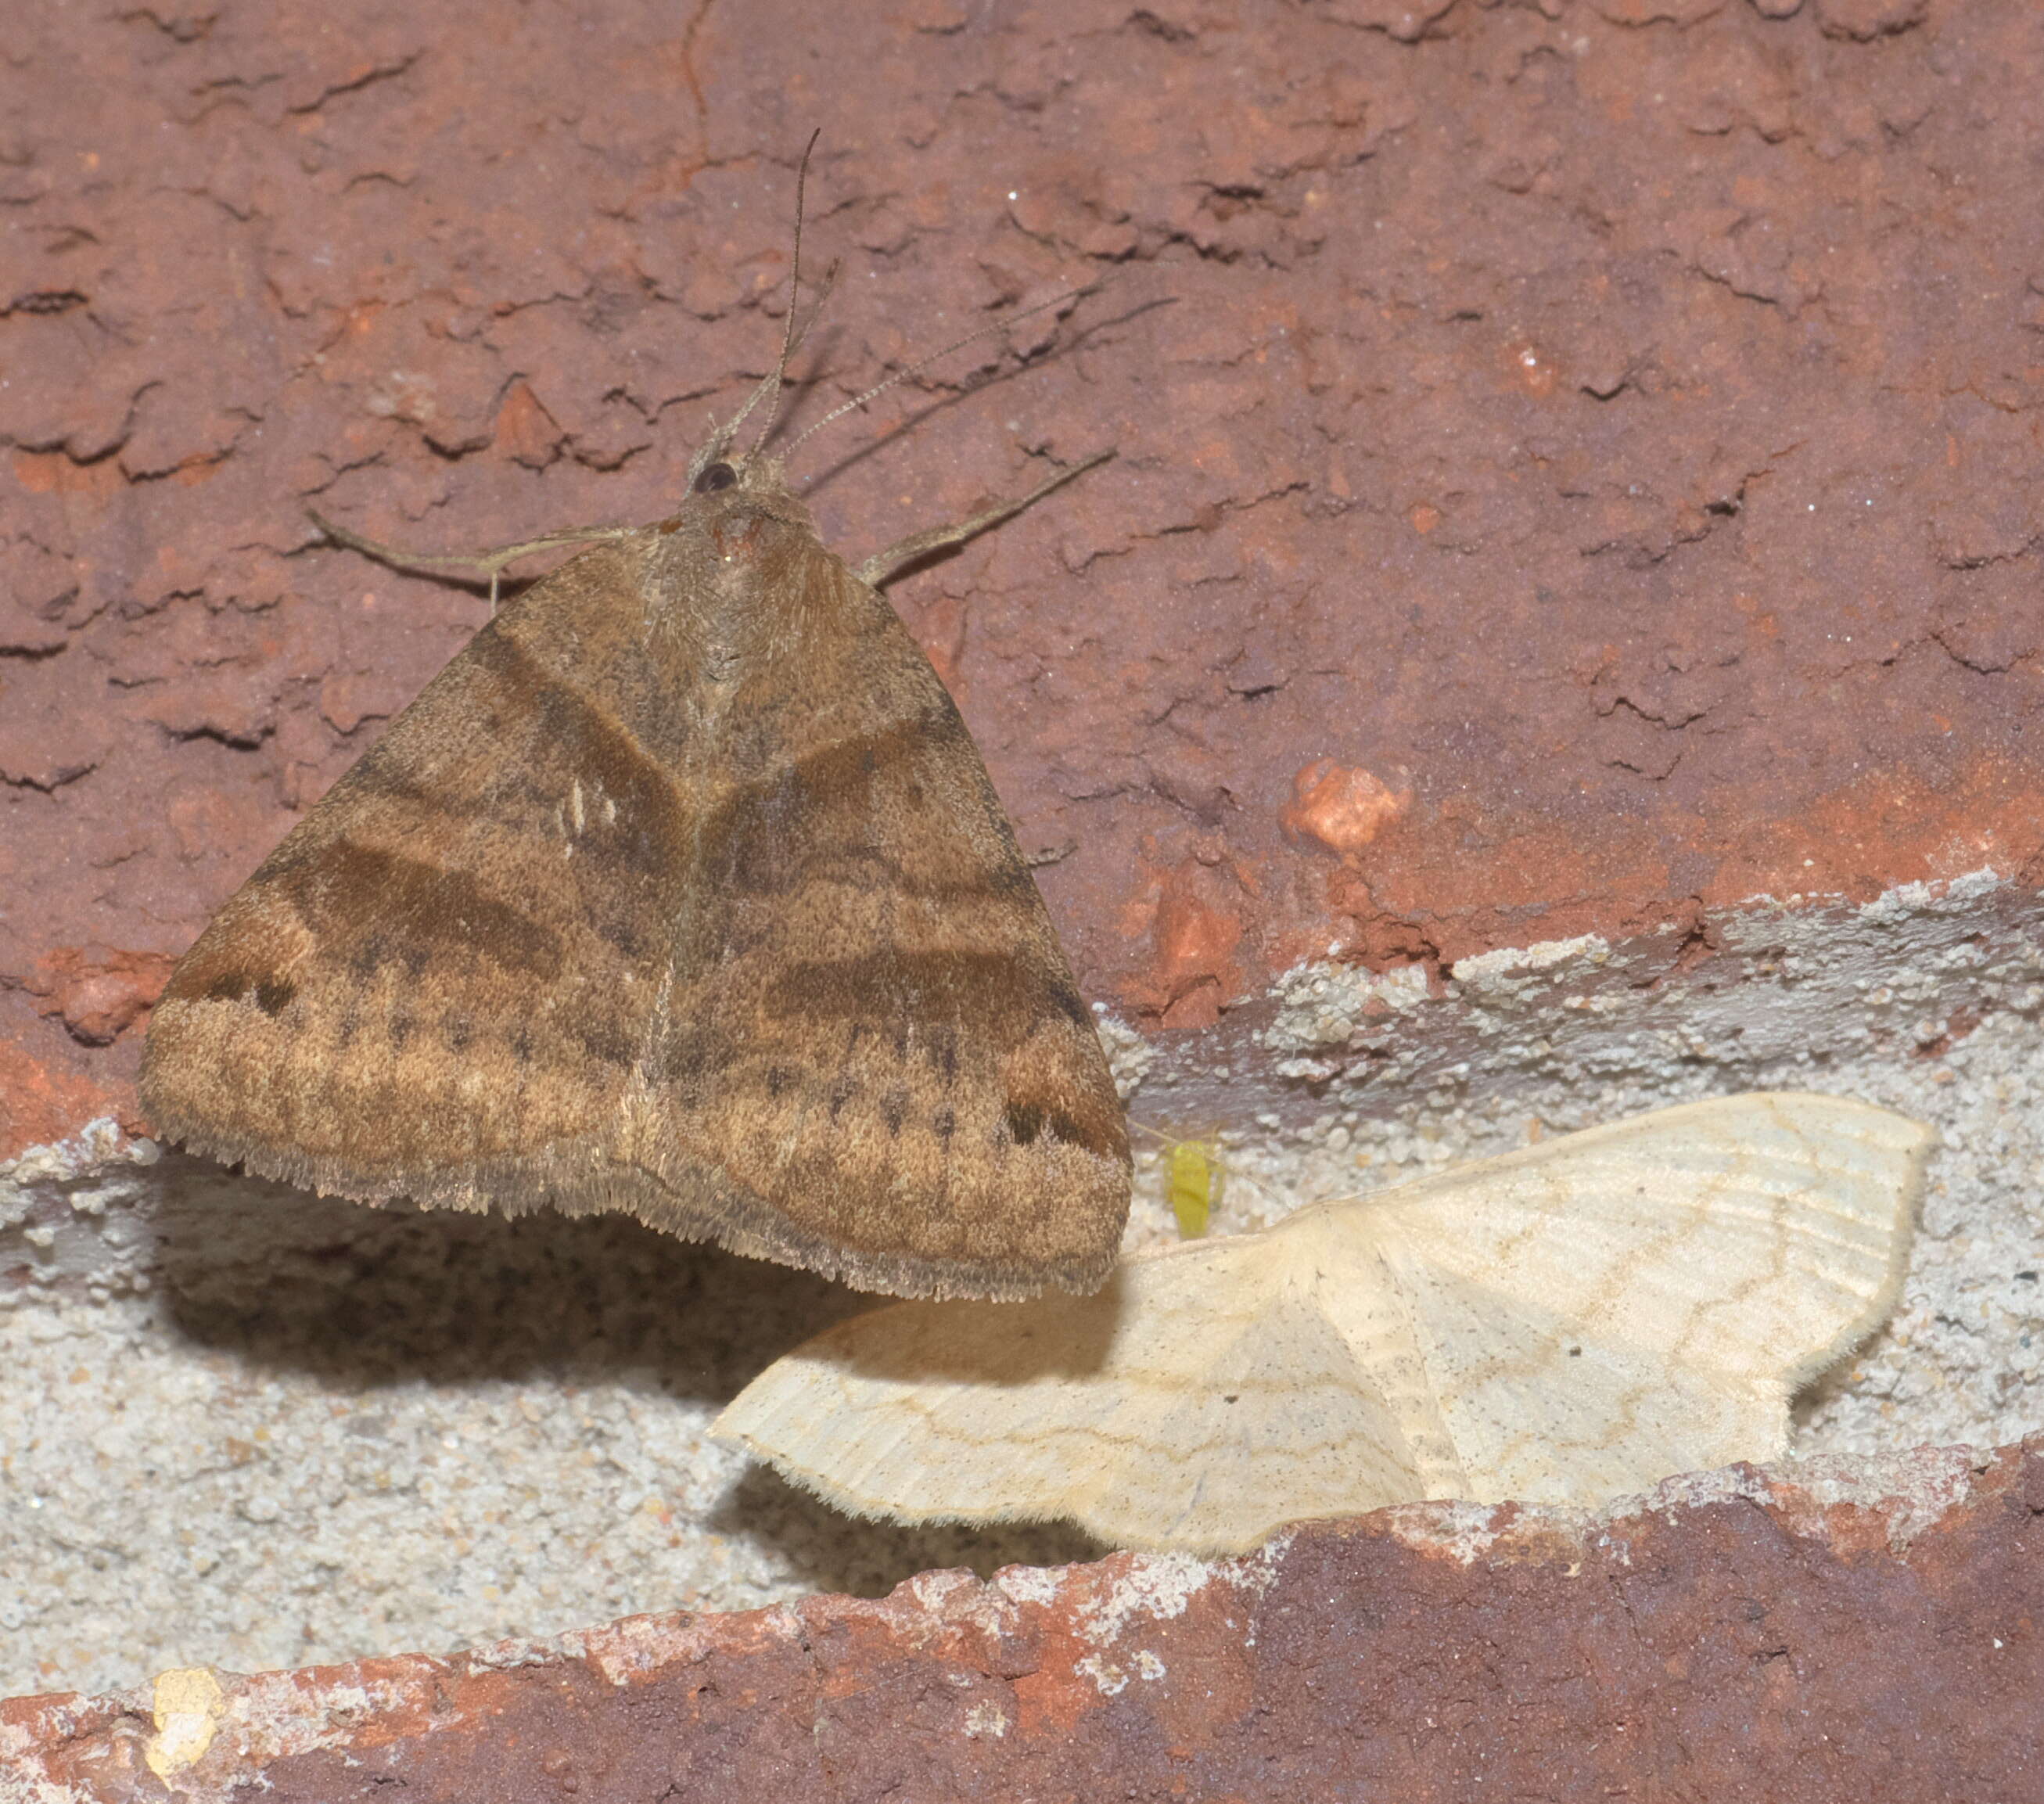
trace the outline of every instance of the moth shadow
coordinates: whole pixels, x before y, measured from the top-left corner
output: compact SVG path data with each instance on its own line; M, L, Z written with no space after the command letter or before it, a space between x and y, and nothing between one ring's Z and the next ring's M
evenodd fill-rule
M571 1218L542 1210L519 1218L363 1206L231 1173L209 1162L171 1154L163 1163L156 1271L160 1304L173 1330L198 1347L353 1393L417 1383L449 1387L544 1377L583 1384L620 1383L691 1402L723 1404L767 1364L813 1333L887 1302L797 1271L674 1240L624 1217ZM806 1587L876 1597L925 1569L969 1567L985 1577L1005 1564L1055 1564L1098 1557L1101 1546L1070 1525L902 1526L850 1519L763 1467L749 1466L713 1507L705 1528L768 1544ZM1060 1363L1087 1355L1066 1347Z
M179 1333L205 1346L352 1389L420 1380L449 1385L547 1374L632 1384L680 1398L720 1402L809 1333L872 1306L874 1300L811 1275L674 1240L620 1216L574 1219L544 1210L519 1217L366 1206L231 1174L206 1162L172 1156L159 1217L159 1282L167 1314Z
M1019 1384L1052 1377L1079 1382L1099 1375L1109 1356L1128 1305L1124 1270L1116 1267L1100 1290L1083 1298L1053 1290L1024 1302L957 1301L920 1305L915 1331L879 1335L833 1345L828 1356L832 1364L863 1379L909 1385L947 1382Z
M711 1531L768 1544L776 1548L809 1590L859 1597L880 1597L924 1571L969 1568L984 1580L1006 1565L1047 1567L1093 1561L1113 1549L1070 1523L936 1524L909 1526L870 1519L851 1519L763 1465L747 1469L706 1521Z

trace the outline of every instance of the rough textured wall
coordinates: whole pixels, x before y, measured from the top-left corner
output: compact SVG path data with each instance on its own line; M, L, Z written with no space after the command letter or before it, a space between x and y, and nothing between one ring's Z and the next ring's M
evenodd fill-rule
M1089 1567L925 1574L882 1603L827 1598L740 1617L640 1617L550 1645L523 1643L253 1679L187 1668L119 1695L21 1699L0 1706L0 1752L36 1804L224 1804L259 1795L278 1804L335 1804L398 1795L425 1804L599 1798L606 1804L738 1804L753 1799L940 1804L1100 1799L1269 1804L1385 1798L1431 1804L1506 1797L1819 1804L1859 1796L1901 1804L2034 1798L2044 1585L2035 1556L2044 1459L2029 1445L1991 1456L1933 1449L1856 1480L1823 1471L1703 1474L1604 1517L1427 1504L1283 1535L1256 1557L1219 1564L1122 1555Z
M115 1420L137 1391L125 1317L73 1358L60 1306L113 1320L90 1281L162 1282L152 1214L161 1168L125 1167L146 1010L206 914L482 620L473 588L403 575L323 547L306 503L390 539L466 548L614 517L656 518L674 494L705 413L729 410L778 338L795 162L820 127L811 247L844 260L791 433L846 395L983 321L1107 275L1070 314L932 370L803 448L827 536L860 554L1107 444L1121 454L1034 513L897 585L986 750L1083 983L1161 1048L1146 1101L1174 1080L1188 1110L1265 1106L1400 1167L1613 1101L1785 1074L1806 1050L1849 1058L1824 1075L1908 1106L1946 1086L1948 1181L1896 1331L1854 1389L1821 1404L1856 1448L1966 1413L2033 1425L2036 892L2044 818L2036 802L2044 16L2025 0L1328 0L1239 8L582 0L459 10L351 1L24 10L0 46L0 1154L62 1140L9 1199L0 1290L23 1286L48 1409L102 1396L98 1484L180 1417ZM1595 1596L1515 1543L1466 1568L1393 1547L1377 1530L1317 1529L1293 1541L1247 1645L1226 1610L1197 1615L1166 1650L1072 1640L1054 1614L1113 1590L1126 1562L1011 1581L1002 1598L1062 1710L1008 1756L1012 1660L947 1664L946 1630L909 1609L813 1600L674 1642L656 1692L619 1687L647 1631L596 1632L591 1671L478 1654L457 1734L433 1748L378 1754L425 1797L597 1785L614 1745L643 1763L649 1795L730 1794L728 1766L754 1748L781 1793L820 1760L845 1796L1179 1785L1289 1798L1349 1771L1346 1750L1423 1797L1481 1796L1502 1749L1528 1785L1652 1774L1663 1796L1710 1798L1769 1761L1770 1796L2012 1794L2034 1733L2034 1459L1900 1548L1892 1536L1831 1541L1737 1498L1639 1521ZM186 1541L242 1548L252 1562L298 1537L241 1416L186 1439L218 1509L169 1484L121 1490L142 1523L87 1488L21 1557L90 1607L185 1585ZM292 1362L349 1348L370 1303L410 1310L409 1271L334 1270L339 1237L304 1231L288 1248L358 1313L283 1343L237 1317L227 1340L192 1332L191 1291L135 1346L202 1401L177 1359L263 1400L328 1407ZM14 1705L21 1758L106 1762L79 1782L112 1797L163 1795L149 1748L217 1724L204 1684L111 1702ZM226 1693L303 1695L291 1784L332 1797L343 1710L451 1695L449 1661L316 1675ZM493 1741L507 1689L560 1726L532 1764ZM590 1619L594 1545L520 1580ZM559 1236L506 1237L507 1293L545 1280ZM1644 1756L1614 1740L1585 1752L1582 1725L1658 1727ZM615 1340L553 1337L630 1383ZM1440 1610L1470 1627L1467 1660L1439 1659ZM507 1435L481 1435L504 1480L530 1474ZM578 1503L636 1496L636 1467ZM451 1394L405 1398L444 1431ZM262 1613L237 1566L214 1589Z
M389 538L460 548L663 509L702 426L770 358L786 290L794 160L815 128L810 244L845 268L790 426L951 335L1068 284L1115 279L1071 317L955 359L804 448L826 536L862 552L1109 444L1120 461L895 592L963 706L1028 845L1066 852L1041 878L1087 990L1143 1023L1197 1027L1305 954L1435 963L1535 940L1686 922L1682 956L1710 949L1714 911L1754 891L1873 893L1983 865L2026 874L2039 855L2037 357L2044 238L2034 209L2044 21L2025 0L1344 0L1277 6L656 2L442 9L370 0L260 6L188 0L148 9L28 9L0 59L0 1152L56 1138L108 1108L125 1114L147 1003L205 916L483 617L482 597L323 548L304 504Z

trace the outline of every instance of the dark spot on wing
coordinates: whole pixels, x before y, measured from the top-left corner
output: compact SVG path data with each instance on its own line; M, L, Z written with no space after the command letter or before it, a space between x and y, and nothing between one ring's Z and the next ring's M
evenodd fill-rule
M272 1018L280 1014L297 994L297 985L288 979L258 975L239 967L220 971L209 977L195 968L194 975L203 985L196 992L206 1000L220 1002L236 1001L252 994L257 1006ZM189 979L167 991L167 997L188 999L197 987Z
M670 1022L650 1062L651 1075L678 1089L685 1101L698 1102L707 1094L711 1079L731 1063L734 1052L728 1037L715 1029L684 1022ZM636 1062L639 1056L636 1045L618 1042L614 1046L614 1062L627 1066Z
M333 841L279 875L279 881L313 933L328 945L345 948L345 961L359 976L371 977L386 964L397 963L413 983L444 953L455 954L457 969L472 956L508 971L548 983L559 975L563 956L559 934L490 893L467 872L342 838Z
M593 1061L628 1068L637 1062L640 1045L630 1022L621 1016L597 1012L586 1012L573 1020L570 1027L574 1038Z
M1066 1144L1099 1156L1126 1159L1126 1137L1117 1103L1100 1103L1085 1096L1074 1096L1070 1105L1010 1097L1004 1110L1003 1123L1013 1144L1025 1146L1046 1138Z

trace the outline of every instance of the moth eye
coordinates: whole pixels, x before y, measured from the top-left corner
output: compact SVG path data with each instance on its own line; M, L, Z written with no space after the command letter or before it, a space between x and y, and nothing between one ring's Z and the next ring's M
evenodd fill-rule
M709 465L694 479L694 489L697 494L707 494L726 489L736 485L738 480L737 471L728 463L719 461Z

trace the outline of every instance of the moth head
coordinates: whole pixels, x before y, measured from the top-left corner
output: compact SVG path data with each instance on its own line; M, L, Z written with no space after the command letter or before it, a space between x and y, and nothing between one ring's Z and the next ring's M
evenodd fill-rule
M690 464L686 498L675 513L678 523L725 535L745 530L749 522L777 521L810 530L809 514L787 486L782 460L766 455L759 447L743 452L732 450L728 429L715 431ZM663 530L678 529L663 521Z
M743 454L729 449L729 433L716 431L690 464L686 496L655 527L658 562L686 591L702 584L736 585L736 594L778 593L780 583L803 559L816 552L814 528L807 509L786 485L781 461L755 448Z

